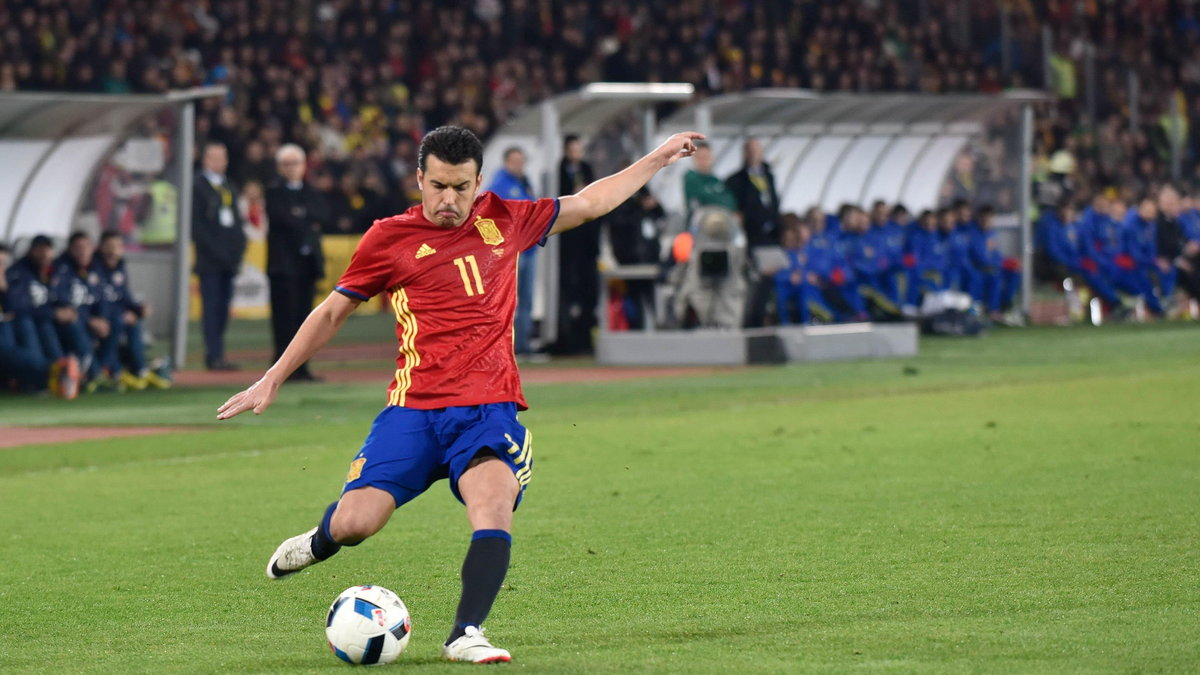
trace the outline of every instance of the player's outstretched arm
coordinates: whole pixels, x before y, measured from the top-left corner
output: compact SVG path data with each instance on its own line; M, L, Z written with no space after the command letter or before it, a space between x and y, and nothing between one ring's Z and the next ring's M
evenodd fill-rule
M670 137L656 149L622 171L591 183L576 194L560 198L558 216L549 234L553 235L570 230L584 223L607 214L632 196L652 178L656 172L683 157L691 156L695 151L694 142L705 137L698 132L681 132Z
M346 320L361 302L335 291L310 313L278 361L252 386L228 399L218 410L217 420L228 419L248 410L253 410L255 414L261 414L274 400L281 384L302 364L306 362L338 332Z

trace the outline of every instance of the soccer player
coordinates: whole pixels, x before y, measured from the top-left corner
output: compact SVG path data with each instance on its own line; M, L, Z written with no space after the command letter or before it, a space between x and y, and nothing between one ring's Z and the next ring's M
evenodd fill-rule
M423 201L402 214L377 221L364 236L335 290L310 314L279 360L254 384L219 407L217 419L228 419L248 410L261 414L273 401L283 380L332 338L358 305L385 291L397 321L396 333L401 347L387 402L351 465L340 499L329 506L317 527L283 542L267 564L267 576L277 580L333 555L343 546L355 546L382 529L394 511L445 477L454 496L464 503L473 534L462 568L462 591L455 621L442 653L448 660L484 663L512 660L508 651L491 646L481 629L510 564L512 516L532 475L531 435L517 420L517 410L526 409L512 344L518 254L612 210L640 189L658 170L692 154L700 133L678 133L629 167L564 198L511 202L488 192L478 197L483 146L468 129L442 126L427 134L419 147L416 173Z

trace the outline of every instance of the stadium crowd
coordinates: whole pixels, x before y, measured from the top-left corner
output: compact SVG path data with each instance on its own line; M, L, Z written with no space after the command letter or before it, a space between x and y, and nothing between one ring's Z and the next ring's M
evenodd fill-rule
M224 83L230 94L202 102L196 118L197 148L216 142L229 149L227 178L240 188L241 211L251 226L263 225L267 187L277 179L276 154L288 142L305 149L307 178L329 207L322 226L326 233L363 233L377 217L397 213L419 198L413 170L420 136L441 123L461 124L486 138L523 105L595 80L693 82L700 97L760 87L804 87L819 91L994 92L1030 86L1052 91L1055 101L1037 106L1034 146L1040 277L1055 281L1072 274L1122 314L1121 293L1141 297L1152 312L1170 308L1173 284L1193 294L1196 237L1192 201L1166 185L1176 156L1182 169L1175 184L1188 195L1200 185L1200 62L1200 24L1193 4L1160 0L1138 2L871 0L857 2L787 1L478 0L457 2L422 0L202 0L160 3L137 0L1 0L0 5L0 89L137 93ZM751 197L761 194L761 173L701 181L698 189L727 190L725 206L739 213L751 246L781 246L786 252L778 269L759 269L745 318L748 323L898 317L928 290L959 289L997 319L1008 305L1022 270L998 254L989 205L1009 210L1013 193L977 191L985 162L969 163L951 179L964 188L931 213L908 214L900 204L847 205L834 214L774 214L766 219ZM103 335L102 322L121 327L98 294L95 308L73 302L79 328L53 327L61 349L43 345L38 377L21 374L22 386L36 388L43 370L66 371L72 354L91 383L146 377L136 359L121 366L111 356L113 345L131 343L126 330ZM111 169L102 173L93 204L103 229L131 230L114 207L150 196L120 196L129 177ZM657 218L653 196L643 195L609 220ZM44 260L34 266L47 290L55 285ZM19 346L28 350L32 339L5 321ZM92 353L72 345L90 333ZM773 288L778 297L775 320L768 316ZM577 284L593 296L595 281Z
M414 198L415 145L425 131L443 123L463 124L485 138L519 107L591 81L682 81L696 84L699 96L768 86L805 87L820 91L992 92L1033 85L1053 91L1057 101L1039 108L1035 150L1041 174L1049 174L1056 154L1071 184L1087 197L1106 187L1130 188L1139 194L1168 176L1172 134L1182 134L1187 168L1200 156L1200 135L1187 133L1200 118L1200 25L1191 2L983 2L867 0L860 2L687 0L680 2L493 0L436 3L428 0L203 1L159 3L131 0L6 0L0 4L0 89L153 92L205 84L227 84L230 96L206 102L197 117L198 142L214 139L241 150L231 157L230 176L241 185L262 185L272 177L272 156L282 143L295 142L307 149L312 181L331 198L333 232L363 231L378 214L390 214ZM1095 106L1085 106L1084 60L1090 53L1096 68ZM1042 47L1041 28L1053 34L1050 54ZM1007 33L1001 31L1001 5L1007 6ZM1130 70L1139 84L1136 98L1130 90Z

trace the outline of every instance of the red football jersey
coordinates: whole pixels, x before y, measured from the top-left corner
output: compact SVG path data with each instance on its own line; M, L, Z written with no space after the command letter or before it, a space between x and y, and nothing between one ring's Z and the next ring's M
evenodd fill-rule
M422 409L513 402L526 409L513 348L513 323L517 297L517 254L543 242L558 213L559 200L509 201L487 192L477 198L466 221L457 228L444 228L427 221L419 204L400 215L376 221L363 237L335 290L362 301L386 291L395 318L399 350L394 378L388 390L388 405Z

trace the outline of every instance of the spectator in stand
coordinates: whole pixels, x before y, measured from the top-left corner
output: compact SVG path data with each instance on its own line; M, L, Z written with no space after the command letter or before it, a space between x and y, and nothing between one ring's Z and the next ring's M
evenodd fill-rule
M533 328L532 314L537 255L536 247L521 253L519 258L518 285L518 299L514 330L514 346L516 355L528 358L533 352L531 344ZM531 183L524 174L525 154L520 148L510 147L503 153L503 167L497 171L488 189L503 199L535 201Z
M266 191L266 208L270 225L267 235L267 272L270 290L272 332L276 362L311 311L316 290L316 282L324 276L324 259L321 247L320 234L329 217L324 197L304 181L306 162L305 152L298 145L286 144L276 152L279 179ZM318 381L305 362L288 377L290 381Z
M599 294L599 275L596 265L600 247L601 227L586 227L566 232L558 236L559 256L559 299L557 339L552 351L561 354L591 353L592 332L596 325L596 311ZM569 135L564 139L563 154L559 169L559 191L561 195L573 195L594 180L594 173L590 164L584 160L584 146L579 136Z
M102 368L117 375L118 384L127 389L137 390L170 388L171 381L149 367L147 360L144 322L150 315L150 305L139 299L132 288L124 256L124 241L119 232L109 231L101 235L98 253L93 259L92 268L98 278L105 316L113 332L113 348L103 354L107 361L100 364Z
M236 207L238 200L236 186L227 178L228 154L226 147L217 141L204 144L202 155L202 171L197 175L194 183L192 240L195 245L195 271L199 278L202 303L202 323L205 346L205 365L210 370L225 371L236 370L237 366L225 359L224 336L230 315L235 277L241 265L246 243L241 215Z

